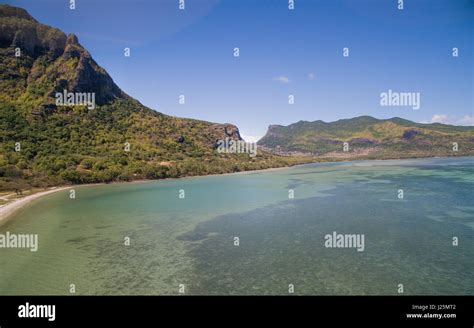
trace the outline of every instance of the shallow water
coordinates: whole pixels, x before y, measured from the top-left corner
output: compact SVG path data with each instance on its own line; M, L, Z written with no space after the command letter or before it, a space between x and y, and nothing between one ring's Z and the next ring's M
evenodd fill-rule
M188 294L288 294L288 285L293 284L295 294L339 294L362 295L397 294L399 284L403 284L404 294L474 294L474 159L470 157L314 164L273 171L150 182L80 187L76 187L76 199L69 199L69 191L58 192L37 200L17 213L9 223L0 228L0 232L39 234L39 251L34 253L26 249L0 249L0 294L69 294L70 283L76 285L76 294L178 294L180 290ZM353 248L325 248L325 235L334 232L346 234L364 234L366 248L361 253ZM130 237L131 246L124 246L124 237ZM288 189L294 189L294 200L288 197ZM180 189L185 191L185 199L178 198ZM397 198L399 189L403 189L404 199ZM453 246L453 237L459 238L459 246ZM239 237L239 246L234 245L235 237Z

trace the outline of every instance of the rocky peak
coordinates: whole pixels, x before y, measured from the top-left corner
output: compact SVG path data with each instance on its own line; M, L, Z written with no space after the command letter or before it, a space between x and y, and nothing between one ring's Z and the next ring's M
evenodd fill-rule
M66 42L66 46L69 45L79 45L79 42L77 37L74 33L70 33L67 37Z
M0 18L8 17L19 18L29 20L35 22L37 22L25 9L11 6L6 4L2 5L0 5Z
M64 59L68 60L72 58L90 57L90 55L85 48L84 48L80 45L77 36L72 33L67 36L67 38L65 44L64 52L63 55L62 55Z
M283 127L282 125L274 124L268 126L268 130L271 130Z

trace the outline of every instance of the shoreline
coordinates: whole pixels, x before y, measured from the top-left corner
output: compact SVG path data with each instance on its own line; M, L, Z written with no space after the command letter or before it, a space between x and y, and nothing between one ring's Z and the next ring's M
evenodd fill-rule
M396 158L376 159L352 159L332 161L317 161L272 168L234 172L218 174L197 175L193 176L187 176L176 178L154 179L143 179L128 181L123 181L104 183L78 184L51 187L45 190L20 198L14 200L10 202L0 206L0 227L7 223L14 213L34 200L46 195L56 192L65 190L76 187L84 187L108 185L120 184L143 183L160 181L188 179L197 178L219 176L223 176L255 173L262 172L269 172L282 170L290 168L315 164L329 164L336 163L359 162L374 162L400 160L410 160L434 158L470 158L468 157L474 158L474 156L441 156L419 157Z
M341 159L343 158L335 158L338 160L325 160L329 158L322 158L323 160L318 160L302 163L296 163L292 165L262 169L221 173L216 173L201 175L196 175L159 179L140 179L128 181L118 181L83 184L77 184L69 185L69 187L94 186L107 185L122 184L141 183L162 181L187 179L207 177L222 176L245 174L249 174L259 172L269 172L292 168L302 166L317 164L331 164L338 163L361 162L380 162L398 160L436 159L465 158L472 158L474 161L474 155L465 155L461 156L437 156L415 157L406 157L375 159L353 158Z
M33 194L20 198L14 200L1 206L0 207L0 227L9 221L9 220L15 212L34 200L46 195L71 188L73 186L61 186L59 187L53 187L46 190L37 192Z

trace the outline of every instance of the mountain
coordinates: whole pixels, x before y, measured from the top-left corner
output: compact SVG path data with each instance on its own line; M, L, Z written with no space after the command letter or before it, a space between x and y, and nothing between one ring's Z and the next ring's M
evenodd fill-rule
M398 118L380 120L367 116L327 123L322 121L308 122L303 121L287 126L272 125L260 141L257 156L218 152L223 140L242 141L238 128L231 124L222 124L169 116L146 107L120 89L109 74L96 62L74 34L67 35L60 30L40 23L22 8L0 5L0 191L66 184L154 179L224 173L287 166L300 163L348 158L392 158L449 155L474 155L474 128L434 124L419 124ZM342 152L343 142L348 142L349 152ZM458 143L459 151L453 153L453 141Z
M340 157L363 156L367 158L394 158L432 156L474 155L474 127L445 125L437 123L433 124L422 124L399 118L383 119L378 119L368 116L363 116L350 119L344 119L328 123L320 120L312 122L302 121L286 126L276 125L269 126L266 135L258 141L258 145L275 153L288 154L308 154L329 157ZM458 151L453 151L453 143L457 143ZM347 141L348 151L344 151L343 146Z
M216 151L216 141L228 138L236 141L241 140L238 128L231 124L221 124L169 116L147 108L121 90L105 70L96 63L89 52L82 46L74 34L66 35L60 30L40 23L23 9L0 4L0 190L6 190L55 185L67 183L83 183L165 178L268 168L293 164L297 160L281 158L260 151L255 158L245 154L223 154ZM59 101L58 94L65 94L63 102ZM69 94L75 102L68 103Z

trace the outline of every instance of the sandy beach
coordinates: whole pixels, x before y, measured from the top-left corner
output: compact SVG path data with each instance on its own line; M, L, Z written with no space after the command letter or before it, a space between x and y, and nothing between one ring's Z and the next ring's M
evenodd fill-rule
M11 216L14 212L32 201L45 195L59 191L64 190L71 188L71 185L66 187L54 187L47 190L41 191L12 201L4 205L0 206L0 226L6 223Z

